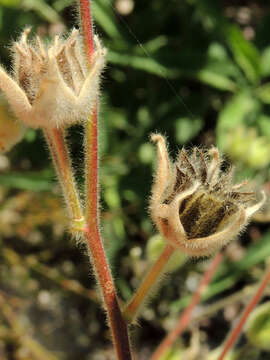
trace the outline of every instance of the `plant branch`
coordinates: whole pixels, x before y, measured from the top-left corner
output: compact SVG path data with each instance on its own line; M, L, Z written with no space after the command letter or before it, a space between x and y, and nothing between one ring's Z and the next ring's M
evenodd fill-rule
M103 246L100 238L99 231L97 227L91 229L87 227L85 230L86 239L89 247L91 261L95 271L96 277L101 289L104 302L112 335L116 353L119 360L130 360L132 359L130 350L127 326L122 316L112 278L104 252Z
M86 202L86 218L85 237L88 245L91 261L100 287L107 312L109 325L111 330L116 353L119 360L131 360L131 355L127 325L121 313L114 284L104 250L99 228L99 213L98 209L99 205L98 178L98 99L93 112L85 126L85 148L86 152L85 159ZM94 54L93 29L90 4L89 0L82 0L78 1L80 13L81 27L83 33L86 52L90 66Z
M75 181L73 175L71 162L67 146L65 139L65 133L63 129L57 128L51 129L44 129L44 133L47 141L54 165L61 184L65 199L69 210L72 223L72 227L76 227L83 224L84 220L79 197L76 187Z
M270 265L267 269L263 279L262 280L257 290L257 291L244 310L238 322L234 328L231 331L226 341L222 351L219 357L218 356L218 360L223 360L228 352L230 350L237 340L246 321L249 315L255 307L262 297L265 289L270 282Z
M94 52L93 31L93 26L91 10L90 1L92 0L78 0L78 4L80 16L80 21L81 29L83 36L84 44L87 57L88 61L91 63Z
M223 259L223 253L218 253L213 259L208 268L204 274L193 296L189 305L182 314L179 320L177 325L165 338L158 347L149 360L159 360L164 354L167 349L173 344L189 323L191 316L193 310L200 300L203 293L210 282L217 269L219 265Z
M133 297L130 301L125 308L123 312L124 316L127 320L131 322L135 318L142 306L144 302L159 279L161 274L165 271L166 266L168 262L175 250L172 246L166 245L163 251L152 267Z
M215 302L208 305L204 305L200 312L193 317L192 315L192 323L199 323L202 319L207 318L214 314L220 310L223 309L229 305L239 302L239 303L245 301L246 298L251 296L254 292L258 286L257 285L248 285L236 293L228 296L227 297ZM270 295L270 288L268 291L264 291L266 295Z

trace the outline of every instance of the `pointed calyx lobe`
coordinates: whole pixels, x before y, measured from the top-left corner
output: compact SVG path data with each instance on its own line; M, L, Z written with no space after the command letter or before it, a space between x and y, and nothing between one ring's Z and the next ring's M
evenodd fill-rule
M100 76L105 64L105 50L101 45L97 37L95 37L95 51L92 64L90 69L86 61L81 36L75 28L66 39L56 36L53 42L45 45L38 36L31 41L28 38L31 29L26 29L19 40L13 44L13 66L14 72L13 76L8 75L0 66L0 88L4 93L15 115L28 126L35 128L49 128L67 126L88 118L94 106L99 89Z
M161 135L155 134L150 138L157 144L158 154L157 170L154 181L150 203L150 210L152 218L159 230L167 241L173 246L182 250L186 253L193 256L207 256L216 252L229 242L234 239L247 223L250 216L262 206L265 200L264 192L260 194L262 198L258 203L254 192L242 192L243 183L236 185L232 184L233 168L223 172L222 167L223 162L216 147L206 151L195 147L187 153L183 148L173 164L169 158L165 140Z

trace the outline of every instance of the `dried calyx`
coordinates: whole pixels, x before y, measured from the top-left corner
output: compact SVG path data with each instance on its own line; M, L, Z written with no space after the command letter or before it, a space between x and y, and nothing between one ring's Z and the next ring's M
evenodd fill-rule
M7 104L4 102L0 101L0 153L4 153L8 151L16 144L21 141L25 133L26 129L21 122L17 121L10 113Z
M249 219L263 204L265 200L264 192L260 193L262 198L258 203L254 192L245 192L240 190L246 183L233 185L232 181L233 175L233 168L222 172L221 167L223 162L216 148L204 151L196 147L188 153L184 149L180 151L177 159L173 164L169 157L164 137L155 133L151 138L158 146L158 161L157 170L152 190L152 195L150 203L150 210L153 220L164 237L170 244L193 256L207 256L216 252L230 241L234 239L247 223Z
M100 76L105 64L105 57L106 51L101 45L97 37L95 37L95 44L96 48L91 66L87 64L79 31L74 29L66 40L60 38L56 36L53 43L47 46L43 44L38 36L32 41L28 40L30 29L25 29L19 41L13 45L13 65L14 73L13 77L7 74L4 69L0 67L0 86L16 116L27 125L34 128L58 127L70 125L88 118L94 106L99 88Z

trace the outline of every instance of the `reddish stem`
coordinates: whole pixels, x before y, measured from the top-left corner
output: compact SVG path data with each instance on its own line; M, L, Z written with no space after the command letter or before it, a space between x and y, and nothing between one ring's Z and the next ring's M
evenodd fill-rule
M112 277L106 257L99 229L99 214L98 209L99 205L98 178L98 101L97 101L93 112L85 127L85 133L86 155L85 159L86 189L86 211L85 218L86 222L85 235L90 252L90 256L102 294L105 305L107 311L108 319L118 360L132 360L130 348L127 325L123 318L119 305ZM92 22L90 4L89 0L80 0L79 3L82 29L85 43L86 52L88 56L89 65L90 67L94 51L93 34L93 26Z
M194 293L190 303L181 316L176 327L168 334L158 347L149 360L156 360L161 359L166 350L170 348L170 347L188 325L191 317L192 312L194 308L198 303L203 293L207 286L210 282L217 269L223 258L223 253L218 253L214 258L211 263L207 270L204 274L201 280L195 293Z
M218 359L219 360L223 360L227 353L235 343L237 340L246 321L248 317L251 312L255 307L260 300L262 296L265 289L270 282L270 266L269 266L262 281L261 282L256 293L244 310L237 325L232 330L227 339L222 352Z
M79 5L81 24L81 28L84 40L85 48L87 57L91 63L92 59L92 55L94 54L93 30L93 24L92 20L90 4L90 0L79 0Z
M89 144L86 155L87 171L87 182L86 189L88 205L86 211L86 218L87 228L85 229L85 233L90 252L90 257L92 261L96 276L101 288L104 301L108 316L109 324L111 329L118 360L127 360L131 359L131 354L129 346L129 342L127 326L122 316L119 306L115 289L103 247L99 229L98 212L98 142L97 115L95 110L92 117L92 120L87 127L86 135L88 139L87 143Z
M111 274L104 254L104 250L101 242L98 227L92 228L87 227L85 230L85 235L89 246L91 259L101 288L111 330L116 353L119 360L132 360L129 344L129 341L126 323L123 319L119 306Z

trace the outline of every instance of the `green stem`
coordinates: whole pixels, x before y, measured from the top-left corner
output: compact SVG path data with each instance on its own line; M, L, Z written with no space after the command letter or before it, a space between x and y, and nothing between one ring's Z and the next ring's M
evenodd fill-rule
M165 271L166 266L168 262L175 250L176 249L171 246L167 244L163 251L157 260L154 264L131 300L127 305L123 312L124 317L131 322L138 314L138 313L146 299L155 285L160 278L161 274Z
M44 133L46 138L55 168L62 187L63 192L70 215L72 223L71 230L79 230L84 224L84 219L81 207L79 196L77 191L75 182L72 170L71 162L67 146L65 139L65 133L63 129L55 128L51 129L47 128L49 129L44 129Z

